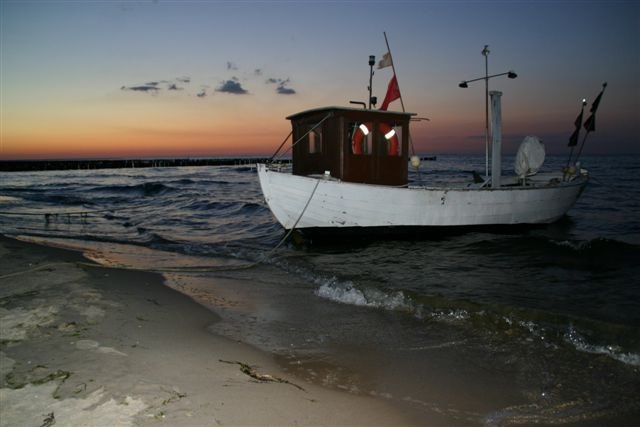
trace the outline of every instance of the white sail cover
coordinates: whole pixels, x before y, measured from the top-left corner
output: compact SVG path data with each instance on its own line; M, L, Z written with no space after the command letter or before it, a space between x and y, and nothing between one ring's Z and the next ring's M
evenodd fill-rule
M526 136L520 146L517 153L515 161L515 172L518 176L523 177L537 173L544 162L545 158L545 145L535 136Z

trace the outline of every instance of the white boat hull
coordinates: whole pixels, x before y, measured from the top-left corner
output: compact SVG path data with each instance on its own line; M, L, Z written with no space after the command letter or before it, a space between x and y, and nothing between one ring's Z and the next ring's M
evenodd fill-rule
M586 172L571 181L536 178L527 186L506 186L494 189L483 187L441 188L419 187L401 188L345 182L329 179L293 175L272 170L267 165L258 164L258 173L261 187L267 203L274 216L285 229L345 228L366 227L447 227L493 225L537 224L552 223L564 215L574 204L582 192L588 180Z

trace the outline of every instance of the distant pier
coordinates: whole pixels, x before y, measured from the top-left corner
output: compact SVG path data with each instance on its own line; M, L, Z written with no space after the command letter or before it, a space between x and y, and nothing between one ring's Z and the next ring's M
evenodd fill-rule
M171 167L202 166L249 165L271 161L269 158L249 157L244 158L186 158L164 159L132 159L88 160L13 160L15 161L4 160L0 161L0 171L8 172L19 171L67 170L88 169L140 168ZM284 160L284 162L289 162L289 160Z

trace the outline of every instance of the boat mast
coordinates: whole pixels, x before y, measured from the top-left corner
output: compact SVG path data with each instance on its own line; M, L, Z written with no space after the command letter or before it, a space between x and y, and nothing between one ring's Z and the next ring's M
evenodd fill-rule
M369 58L370 74L370 79L368 88L369 90L369 100L368 107L370 110L372 106L372 102L375 106L377 99L375 101L372 95L372 83L373 73L374 75L373 67L375 64L375 56L370 54Z
M512 70L507 72L491 75L488 74L488 56L490 52L486 44L481 52L481 53L485 58L485 76L469 80L462 81L459 85L460 88L467 88L469 83L481 80L485 80L485 177L489 178L489 103L489 88L488 83L490 78L506 75L508 78L513 79L517 78L517 74Z
M485 58L485 120L485 177L488 177L489 173L489 98L488 79L489 81L488 72L488 56L490 52L487 45L485 45L481 53Z

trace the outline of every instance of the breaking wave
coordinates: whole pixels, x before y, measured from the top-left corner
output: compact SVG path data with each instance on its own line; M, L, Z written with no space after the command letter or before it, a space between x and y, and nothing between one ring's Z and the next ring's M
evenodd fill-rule
M355 287L352 282L339 282L336 278L332 278L324 283L316 290L315 294L320 297L341 303L358 306L378 308L397 311L403 311L413 313L415 312L415 306L411 300L401 291L397 291L392 293L388 293L372 288L361 290Z
M314 282L319 286L314 292L317 297L343 304L404 313L420 320L440 322L461 327L471 334L477 334L518 341L524 343L536 340L557 347L563 342L569 344L577 351L608 356L612 359L634 367L640 366L640 354L628 351L618 344L591 344L585 337L588 333L589 325L584 324L585 332L581 333L565 318L560 318L556 315L533 312L529 314L525 311L509 311L508 315L503 312L507 308L475 306L465 302L447 301L437 297L413 297L403 291L384 291L370 287L358 287L351 281L340 281L335 277L327 279L316 278ZM605 326L593 324L592 328L599 329Z
M585 337L581 334L571 325L564 334L564 340L575 347L579 351L588 353L605 355L616 360L632 366L640 367L640 354L628 352L624 351L620 346L612 344L610 345L597 345L589 343Z

